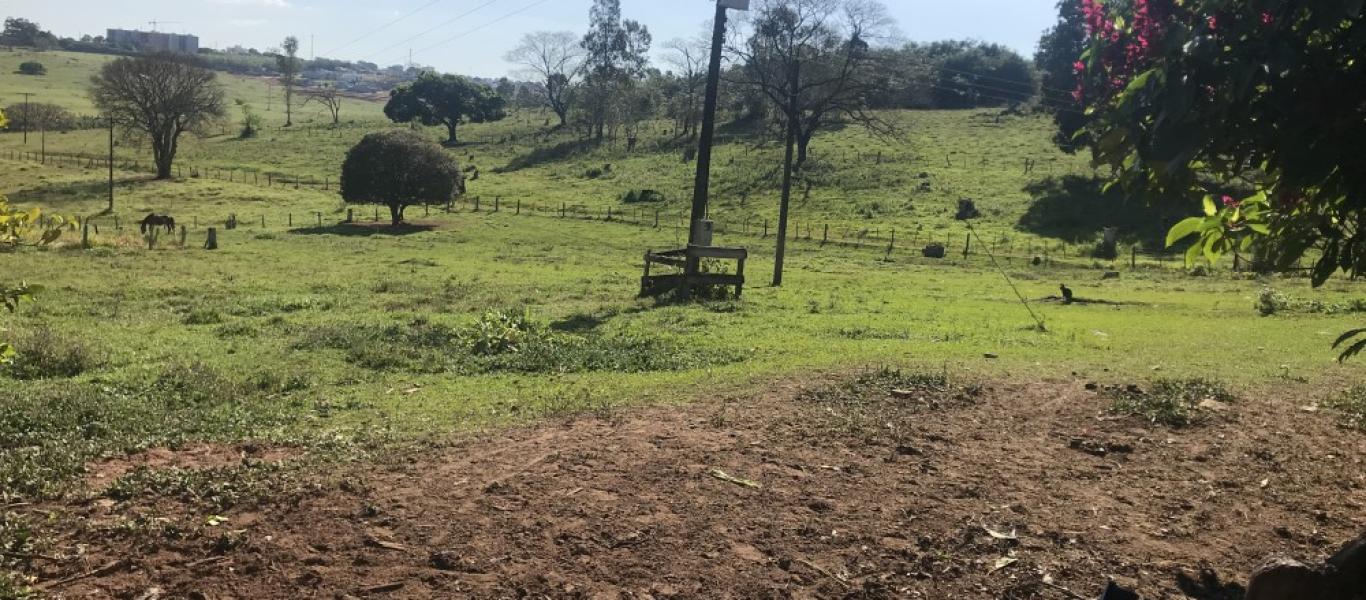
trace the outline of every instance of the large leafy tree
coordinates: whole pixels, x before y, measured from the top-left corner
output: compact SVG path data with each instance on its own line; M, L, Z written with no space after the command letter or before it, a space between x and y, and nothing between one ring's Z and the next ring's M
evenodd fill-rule
M1089 48L1076 66L1081 75L1075 95L1092 112L1084 129L1097 162L1111 166L1120 182L1152 197L1187 198L1205 214L1185 220L1170 232L1169 243L1196 237L1186 256L1192 261L1254 251L1272 268L1287 269L1304 259L1312 262L1312 283L1321 285L1337 272L1358 278L1366 268L1366 155L1358 149L1366 129L1366 71L1366 32L1362 1L1324 2L1312 0L1082 0ZM1364 339L1348 353L1366 348Z
M573 32L549 32L543 31L524 35L520 45L506 55L506 60L523 66L531 76L539 80L544 102L559 117L561 127L567 124L569 105L569 88L579 73L583 52Z
M589 118L588 126L595 131L598 138L602 138L614 109L612 105L620 101L622 95L631 93L630 89L647 74L652 36L647 27L634 20L623 20L619 0L595 0L590 12L590 29L580 43L584 53L582 69L584 73L584 89L573 96L590 105L583 111Z
M200 129L223 118L226 113L223 89L218 85L214 72L196 66L184 58L168 53L126 58L121 58L105 64L97 75L92 78L90 93L95 105L106 116L127 129L141 133L150 139L158 179L170 179L180 137L185 132Z
M464 123L480 123L498 121L506 117L505 100L489 87L455 75L443 75L427 72L422 74L414 81L392 91L384 110L386 116L396 122L406 123L417 122L429 126L444 125L448 131L447 145L458 144L457 128Z
M42 30L38 24L23 18L11 17L4 20L4 28L0 32L0 45L11 46L23 46L36 48L42 50L58 48L59 44L57 37L50 32Z
M413 132L400 130L391 130L367 135L349 151L343 165L340 181L342 198L348 203L363 204L380 204L389 208L393 225L403 223L405 207L420 204L441 204L452 200L465 192L464 178L457 161L437 144Z
M1082 0L1059 0L1057 7L1059 16L1056 25L1045 32L1041 38L1034 59L1041 81L1041 104L1053 113L1057 131L1054 139L1056 146L1072 154L1084 146L1084 140L1077 140L1077 134L1086 124L1083 105L1071 92L1076 86L1079 58L1086 50L1089 41L1082 9Z

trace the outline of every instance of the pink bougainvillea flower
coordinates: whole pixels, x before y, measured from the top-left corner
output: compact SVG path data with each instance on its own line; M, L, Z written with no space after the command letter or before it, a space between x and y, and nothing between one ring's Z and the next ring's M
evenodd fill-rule
M1274 15L1270 11L1264 10L1261 14L1261 20L1262 24L1268 26L1274 24L1275 20Z
M1217 16L1211 15L1207 19L1208 28L1212 31L1217 30L1218 23Z
M1235 208L1241 205L1240 201L1229 195L1224 195L1222 198L1222 202L1225 207L1231 208Z
M1083 61L1078 61L1073 64L1074 73L1083 73L1086 69L1086 65Z

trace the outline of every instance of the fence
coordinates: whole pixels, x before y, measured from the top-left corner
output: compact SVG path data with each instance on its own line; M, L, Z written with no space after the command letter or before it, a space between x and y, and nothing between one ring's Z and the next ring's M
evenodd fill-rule
M898 252L919 255L924 244L939 243L945 246L946 256L969 258L983 253L967 231L951 234L941 230L927 231L924 227L904 228L875 224L863 226L795 219L789 222L788 237L792 241L878 252L889 258ZM436 208L437 212L451 213L459 210L462 203L468 206L468 212L506 212L509 207L514 214L619 223L658 229L673 227L678 245L683 245L687 232L687 212L644 207L590 209L583 205L545 205L517 199L494 198L491 206L477 195ZM1009 262L1039 260L1042 264L1092 262L1085 247L1051 244L1035 239L1020 241L1009 236L986 238L987 246L985 251ZM296 176L242 169L187 167L177 167L177 177L183 177L187 170L191 178L212 179L270 187L331 191L337 187L334 179ZM78 153L30 152L8 150L5 155L12 160L29 160L59 167L108 169L110 158ZM776 223L764 218L749 216L727 222L723 216L714 219L716 234L766 239L777 235ZM1132 246L1118 258L1107 262L1128 262L1133 269L1143 265L1178 266L1183 264L1177 254L1142 252ZM155 172L154 166L135 160L120 160L115 157L115 168L127 172ZM266 215L255 218L239 218L238 223L268 227ZM293 214L285 214L286 227L306 226L309 219L295 219ZM114 216L102 218L118 232L125 225ZM312 211L314 226L323 227L322 213ZM879 154L857 157L880 162L889 159ZM196 216L191 223L180 223L199 229L201 224ZM424 216L430 216L433 206L421 206ZM380 221L378 208L373 211L372 221Z

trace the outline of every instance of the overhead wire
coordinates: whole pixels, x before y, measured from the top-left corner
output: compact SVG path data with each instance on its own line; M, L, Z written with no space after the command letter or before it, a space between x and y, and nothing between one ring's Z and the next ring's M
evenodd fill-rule
M351 46L380 32L444 0L431 0L425 4L405 14L342 45L327 51L322 54L325 56L335 56L336 52Z

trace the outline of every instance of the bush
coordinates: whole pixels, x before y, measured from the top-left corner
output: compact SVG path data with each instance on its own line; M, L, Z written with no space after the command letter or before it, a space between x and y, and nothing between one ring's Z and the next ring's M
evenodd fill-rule
M1271 316L1284 309L1288 304L1287 298L1269 286L1263 287L1258 296L1255 306L1261 316Z
M229 403L237 400L242 396L243 387L240 383L230 380L211 367L198 361L168 366L157 378L149 390L163 403L172 407L204 406Z
M441 146L418 134L400 130L389 130L367 135L348 152L342 167L341 184L341 195L346 202L356 204L381 204L389 207L393 224L397 225L403 222L404 210L407 206L418 204L443 204L465 193L465 179L458 164Z
M46 75L46 67L39 62L31 61L20 63L18 70L18 73L25 75L36 76Z
M33 380L75 377L95 367L98 362L93 351L80 340L66 337L46 327L41 327L21 334L12 342L17 354L11 363L0 368L0 373L17 380Z

